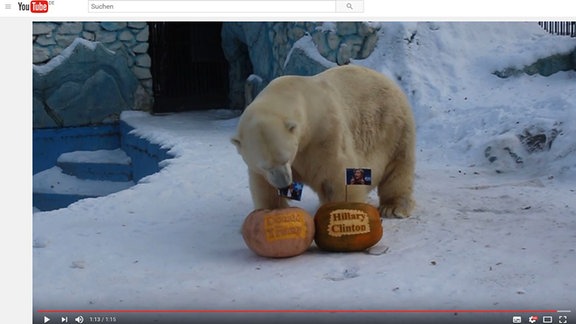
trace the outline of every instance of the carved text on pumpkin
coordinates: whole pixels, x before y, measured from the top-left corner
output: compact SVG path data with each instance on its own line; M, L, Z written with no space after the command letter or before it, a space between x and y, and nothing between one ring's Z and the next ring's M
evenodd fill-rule
M270 242L272 241L290 239L302 239L306 237L306 223L303 215L295 213L294 214L280 215L265 215L264 228L266 235L266 240Z
M340 237L344 235L353 235L369 233L370 231L370 227L368 214L364 211L351 209L338 209L330 212L330 220L328 226L328 235L335 237Z

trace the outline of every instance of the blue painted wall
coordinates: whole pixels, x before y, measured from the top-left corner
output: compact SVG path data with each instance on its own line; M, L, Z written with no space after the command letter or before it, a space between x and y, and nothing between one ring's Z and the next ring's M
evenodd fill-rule
M57 158L63 153L81 150L89 151L94 150L122 148L132 159L133 177L135 182L144 177L160 171L159 162L165 159L173 158L172 154L168 154L168 150L130 133L134 128L122 120L118 124L87 127L76 127L52 129L34 129L33 134L33 170L34 174L52 167L56 164Z
M81 150L90 151L94 150L122 148L132 160L128 174L132 179L136 183L144 177L158 172L161 168L159 164L162 160L175 157L168 153L168 150L130 133L134 128L122 120L121 122L115 124L90 127L81 127L50 129L34 129L33 134L33 173L37 173L55 166L59 156L63 153ZM51 210L65 207L74 202L87 197L82 195L33 193L34 206L41 210ZM113 164L98 164L100 172L104 168L114 168ZM104 170L104 174L113 172L115 170Z
M57 158L63 153L82 150L116 149L120 147L120 128L118 124L85 127L76 127L45 129L33 129L33 174L37 173L50 168L56 165Z
M133 181L137 182L144 177L160 171L159 161L167 159L175 157L168 153L168 149L163 148L159 145L151 143L148 141L130 133L135 128L123 121L120 122L121 134L121 147L132 160L132 173Z

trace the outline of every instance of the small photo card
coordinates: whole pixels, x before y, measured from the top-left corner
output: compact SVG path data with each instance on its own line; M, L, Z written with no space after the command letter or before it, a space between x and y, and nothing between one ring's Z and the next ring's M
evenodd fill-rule
M299 182L293 182L290 186L286 188L280 189L278 191L279 196L294 200L300 201L302 196L303 184Z
M371 185L371 169L365 168L347 168L346 171L346 184L349 185Z

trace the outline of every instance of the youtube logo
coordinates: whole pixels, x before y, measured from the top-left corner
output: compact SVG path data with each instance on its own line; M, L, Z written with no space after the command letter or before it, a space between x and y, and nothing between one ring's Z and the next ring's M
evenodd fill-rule
M20 11L30 11L33 13L44 13L48 12L49 4L50 3L46 0L34 0L29 3L18 2L18 6Z
M35 0L30 2L30 11L34 13L44 13L48 12L49 4L48 6L48 1L42 0Z

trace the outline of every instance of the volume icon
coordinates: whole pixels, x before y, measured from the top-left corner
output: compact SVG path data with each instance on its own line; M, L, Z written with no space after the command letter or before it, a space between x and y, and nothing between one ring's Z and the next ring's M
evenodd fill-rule
M75 318L75 321L80 324L81 324L85 321L84 320L83 316L79 316Z

